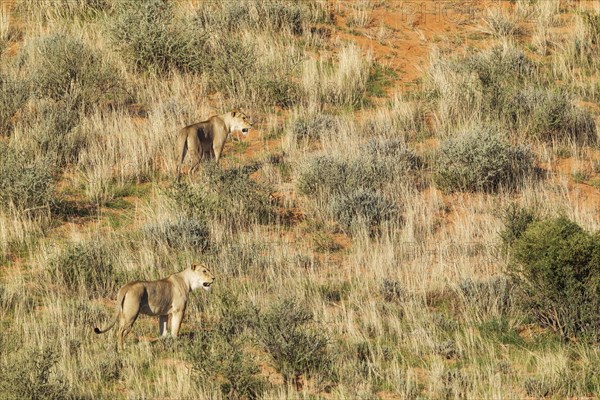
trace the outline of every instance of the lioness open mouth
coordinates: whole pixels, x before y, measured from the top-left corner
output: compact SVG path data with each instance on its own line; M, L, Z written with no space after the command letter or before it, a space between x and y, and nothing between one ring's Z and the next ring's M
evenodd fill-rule
M209 288L211 286L212 282L204 282L203 285L204 288Z
M242 133L247 134L249 132L249 128L243 128L242 131Z

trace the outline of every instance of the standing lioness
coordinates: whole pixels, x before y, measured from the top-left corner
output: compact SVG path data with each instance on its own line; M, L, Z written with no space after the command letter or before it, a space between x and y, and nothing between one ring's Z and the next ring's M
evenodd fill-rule
M154 281L136 281L128 283L118 291L115 315L110 325L102 330L95 326L94 332L98 334L106 332L113 327L119 318L120 324L117 333L118 347L120 351L123 347L123 339L131 330L133 324L140 313L159 317L159 330L161 336L166 336L168 317L171 314L171 332L173 336L177 337L185 311L189 293L194 290L202 287L206 290L210 290L210 285L214 282L215 278L205 266L193 264L191 267L160 280Z
M184 161L187 152L189 151L192 159L192 165L190 169L190 174L197 167L204 156L208 158L214 157L216 162L218 162L224 147L228 134L234 131L241 131L244 137L247 135L252 124L244 113L237 111L232 111L225 114L217 116L212 116L208 120L190 125L181 129L178 135L177 146L177 153L180 157L177 168L177 181L179 181L181 167Z

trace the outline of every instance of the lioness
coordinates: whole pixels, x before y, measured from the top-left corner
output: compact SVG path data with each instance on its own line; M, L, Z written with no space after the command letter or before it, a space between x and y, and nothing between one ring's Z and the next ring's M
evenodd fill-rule
M188 150L192 159L192 165L189 172L192 173L195 168L197 168L201 160L205 156L208 158L214 157L216 162L218 162L222 152L228 135L234 131L241 131L244 137L247 135L252 125L247 116L243 113L239 111L232 111L225 114L211 117L205 121L189 125L181 129L178 135L177 146L177 153L180 157L177 168L177 181L179 181L181 168Z
M133 324L140 313L159 317L159 330L161 336L165 336L167 332L168 315L171 314L171 332L173 336L177 337L185 311L189 293L201 287L208 291L215 278L206 266L194 264L191 267L160 280L154 281L136 281L128 283L120 289L117 296L116 309L113 319L109 326L104 329L94 328L96 334L104 333L113 327L119 317L120 325L117 333L118 349L122 350L124 337L130 332Z

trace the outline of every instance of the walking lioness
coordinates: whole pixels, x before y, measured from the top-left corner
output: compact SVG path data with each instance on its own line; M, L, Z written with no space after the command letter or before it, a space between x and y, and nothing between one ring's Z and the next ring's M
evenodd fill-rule
M212 116L208 120L190 125L181 129L178 135L177 146L177 153L180 157L177 168L177 181L179 181L182 164L188 151L192 160L192 165L189 172L192 173L195 168L197 168L201 160L205 156L208 158L214 157L216 162L218 162L223 150L228 134L234 131L241 131L244 137L247 135L252 125L247 116L243 113L239 111L232 111L225 114L217 116Z
M166 336L168 318L171 314L171 334L177 338L186 307L189 293L201 287L208 291L215 278L206 266L194 264L191 267L160 280L154 281L136 281L128 283L118 291L115 314L109 326L104 329L94 328L96 334L104 333L113 327L118 319L120 323L117 333L118 349L122 350L124 337L130 332L133 324L140 313L159 317L159 330L161 336Z

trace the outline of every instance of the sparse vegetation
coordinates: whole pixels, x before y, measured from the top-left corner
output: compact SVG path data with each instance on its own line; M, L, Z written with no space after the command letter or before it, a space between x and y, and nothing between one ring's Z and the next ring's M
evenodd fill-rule
M600 18L589 2L540 1L424 2L426 15L408 1L401 6L375 0L341 1L242 0L238 1L18 0L3 2L0 18L0 350L0 398L320 399L515 398L592 398L600 392L598 237L598 127ZM94 335L92 326L104 326L113 314L117 290L128 281L163 278L196 262L205 263L217 277L211 290L191 293L179 338L158 338L157 318L140 315L122 352L115 352L113 335ZM250 116L255 126L246 137L234 131L218 164L204 159L197 171L174 184L176 132L183 126L238 108Z

